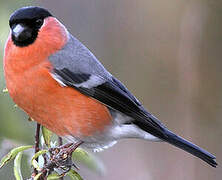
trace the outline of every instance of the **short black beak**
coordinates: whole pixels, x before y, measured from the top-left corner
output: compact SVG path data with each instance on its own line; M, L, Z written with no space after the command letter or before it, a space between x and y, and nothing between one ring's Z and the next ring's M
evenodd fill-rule
M16 25L12 27L12 35L14 40L21 42L26 40L30 38L31 38L32 34L32 33L31 29L23 24L16 24Z

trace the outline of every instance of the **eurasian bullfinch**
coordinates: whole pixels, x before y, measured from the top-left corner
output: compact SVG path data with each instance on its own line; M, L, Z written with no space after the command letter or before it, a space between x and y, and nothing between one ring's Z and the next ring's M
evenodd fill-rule
M58 135L65 138L74 143L82 142L81 146L96 150L100 150L113 146L119 139L126 138L137 138L152 141L160 141L167 142L190 153L206 162L215 168L217 164L213 155L201 148L176 135L165 127L156 117L149 113L137 99L129 91L121 82L108 72L92 53L78 40L69 33L65 26L54 17L48 10L38 7L25 7L15 11L11 16L9 22L11 30L5 47L4 62L4 71L7 87L10 95L16 104L26 112L33 119Z

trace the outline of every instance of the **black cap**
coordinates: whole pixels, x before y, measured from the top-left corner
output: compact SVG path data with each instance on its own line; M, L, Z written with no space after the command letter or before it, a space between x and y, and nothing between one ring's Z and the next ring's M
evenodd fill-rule
M43 19L47 17L52 16L52 14L46 9L39 7L29 6L31 7L24 7L17 10L12 14L9 21L10 25L17 22L24 20L28 20Z

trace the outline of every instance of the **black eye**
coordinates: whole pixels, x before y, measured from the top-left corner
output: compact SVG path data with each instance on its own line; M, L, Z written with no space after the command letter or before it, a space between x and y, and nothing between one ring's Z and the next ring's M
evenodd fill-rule
M37 19L35 22L35 24L38 28L42 26L43 22L43 19Z

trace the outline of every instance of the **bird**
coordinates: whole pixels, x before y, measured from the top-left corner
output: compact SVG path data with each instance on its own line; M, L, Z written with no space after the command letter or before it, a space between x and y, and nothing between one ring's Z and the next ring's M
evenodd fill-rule
M83 147L97 151L101 151L114 145L118 140L126 138L135 138L150 141L166 142L179 148L201 159L213 167L217 166L216 157L205 150L177 135L168 129L158 118L151 114L133 94L116 78L109 72L105 68L89 49L70 33L64 25L53 15L46 8L33 6L28 6L16 10L10 17L9 21L10 31L5 47L3 62L4 74L6 82L6 86L13 101L33 119L56 134L66 139L73 144L77 143Z

